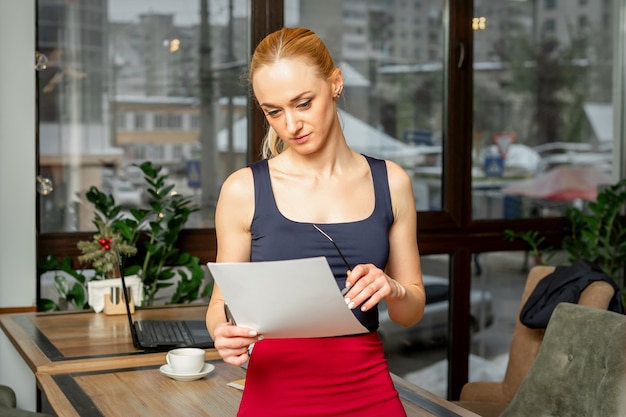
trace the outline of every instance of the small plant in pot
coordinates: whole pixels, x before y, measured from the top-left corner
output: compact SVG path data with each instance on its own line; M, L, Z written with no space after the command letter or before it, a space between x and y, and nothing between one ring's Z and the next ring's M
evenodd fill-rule
M62 261L53 255L49 255L39 268L48 271L55 271L54 278L54 284L59 296L59 304L52 300L43 298L37 303L40 311L59 310L71 306L76 309L86 309L90 307L87 297L88 283L92 280L103 280L118 277L120 273L117 255L131 256L137 253L137 249L125 241L119 233L113 231L111 224L107 223L101 216L97 215L93 223L97 229L91 240L78 242L77 247L84 253L77 259L82 263L89 265L93 268L93 275L88 276L83 270L75 270L72 266L71 257L66 257ZM71 286L68 275L75 281Z
M149 196L148 208L130 208L130 217L122 215L122 207L116 204L114 197L93 186L86 193L87 200L94 205L96 211L94 223L108 225L112 236L118 236L123 244L135 249L135 254L128 251L120 251L125 261L124 275L136 275L141 279L144 290L143 306L150 306L159 300L158 291L176 285L175 291L167 303L174 304L191 302L201 297L208 297L212 289L210 283L203 288L204 272L200 265L199 258L177 248L176 244L181 231L192 213L198 209L189 198L174 192L174 185L168 183L168 176L161 173L162 168L153 166L151 162L145 162L139 166L143 173L146 186L146 192ZM71 269L71 263L69 259L53 262L54 257L47 257L51 261L41 266L45 270L56 268L68 273L78 281L77 285L84 289L88 280L84 275ZM97 267L94 256L86 257L84 250L82 260L91 261L93 268ZM97 233L91 245L100 243L101 236ZM84 248L87 242L79 242ZM81 304L77 303L77 307L81 309ZM44 309L40 303L40 310ZM82 308L89 307L82 304Z

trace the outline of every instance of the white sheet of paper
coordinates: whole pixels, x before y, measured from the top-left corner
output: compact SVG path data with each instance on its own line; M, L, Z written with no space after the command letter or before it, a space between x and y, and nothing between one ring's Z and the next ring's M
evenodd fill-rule
M325 337L364 333L368 332L347 306L326 259L321 257L294 260L236 263L219 263L209 262L207 266L220 289L238 326L248 327L256 330L266 338L282 338Z

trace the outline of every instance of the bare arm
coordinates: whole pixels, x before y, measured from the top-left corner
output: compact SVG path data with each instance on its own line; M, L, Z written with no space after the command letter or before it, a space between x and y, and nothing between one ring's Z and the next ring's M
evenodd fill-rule
M357 265L349 274L348 281L351 285L351 289L346 295L347 301L352 308L361 308L365 310L372 308L383 298L387 303L390 317L394 322L407 327L413 325L421 319L424 313L425 297L417 239L417 220L415 203L410 179L406 172L397 164L388 161L387 165L394 216L394 222L389 233L390 253L386 269L382 271L373 265Z
M386 298L390 316L393 321L408 327L419 321L423 316L425 304L425 292L423 284L420 258L417 241L417 215L414 196L412 189L411 179L403 169L394 163L388 163L392 200L395 220L390 232L390 255L386 270L387 274L403 287L406 291L399 291Z
M254 209L254 190L251 169L245 168L232 174L224 183L221 190L216 209L217 262L250 262L250 254L251 236L250 227ZM224 299L218 286L215 285L207 311L206 318L207 327L215 342L215 347L225 361L234 365L242 365L248 358L248 346L258 340L257 334L254 330L235 326L227 322L224 312Z

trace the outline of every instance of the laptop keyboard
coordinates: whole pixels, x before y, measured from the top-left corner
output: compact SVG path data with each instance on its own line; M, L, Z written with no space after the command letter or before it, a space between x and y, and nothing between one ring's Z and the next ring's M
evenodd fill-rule
M160 342L191 345L193 341L184 323L178 321L156 320L150 320L141 322L142 333L146 339L152 342Z

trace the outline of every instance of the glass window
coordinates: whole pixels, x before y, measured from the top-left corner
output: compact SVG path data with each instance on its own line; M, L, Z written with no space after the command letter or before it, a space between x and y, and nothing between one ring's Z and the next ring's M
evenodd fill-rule
M157 3L143 0L110 0L106 2L90 2L38 0L38 50L48 57L48 69L39 72L39 126L40 144L40 172L50 172L55 189L40 205L41 232L93 231L93 212L84 195L90 186L105 187L105 168L112 166L115 176L125 177L133 163L140 164L148 158L167 169L171 180L177 184L186 184L185 165L200 158L202 175L200 187L197 191L183 187L175 191L195 197L202 210L193 214L186 227L212 227L215 202L219 186L227 174L246 163L248 143L245 116L248 107L247 86L238 80L245 71L248 59L249 25L247 0L183 0ZM234 129L227 129L227 120L234 120ZM171 158L169 149L177 149Z
M172 130L180 130L182 127L182 116L179 114L168 114L167 127Z
M504 19L505 26L487 24L486 30L475 30L474 65L473 165L472 176L472 214L474 219L501 219L562 216L567 208L596 198L597 188L611 181L613 170L612 156L614 147L612 130L613 110L612 97L613 25L605 25L601 17L613 7L604 3L595 5L595 13L588 13L584 2L563 2L547 1L544 8L538 8L535 1L517 1L479 0L474 6L499 12L496 19ZM589 30L568 31L560 29L573 27Z
M551 18L549 18L544 21L544 31L547 33L555 32L557 23L555 19Z
M177 160L179 160L183 158L183 147L179 145L173 145L172 150L172 159Z
M474 264L470 297L471 332L472 338L470 350L469 371L469 381L502 381L508 361L510 346L518 311L526 280L531 260L526 252L509 252L473 254Z
M443 86L444 34L444 2L434 1L428 3L428 19L424 18L424 7L409 7L407 2L366 2L354 0L332 1L284 2L287 27L299 25L311 28L326 42L337 66L342 67L344 78L344 93L339 101L340 115L347 141L356 150L371 156L397 161L412 176L418 210L440 210L442 205L441 181L442 175ZM343 20L346 15L352 16L348 24ZM428 37L415 35L428 32ZM388 22L395 22L391 31Z
M122 113L118 113L117 115L116 113L117 121L117 126L118 130L124 130L128 129L126 123L126 115Z
M146 115L142 113L136 114L138 113L134 114L134 129L137 130L142 130L146 128Z
M428 301L422 320L416 325L406 328L391 322L384 307L381 308L379 333L382 339L391 372L401 376L414 383L440 395L445 398L447 387L447 349L446 342L448 338L449 316L449 255L430 255L421 257L423 272L424 284Z
M166 129L168 125L167 122L167 114L157 114L155 115L154 116L154 128L157 129L161 130Z
M190 125L191 129L199 129L200 125L200 119L199 115L194 115L191 115L191 123Z

